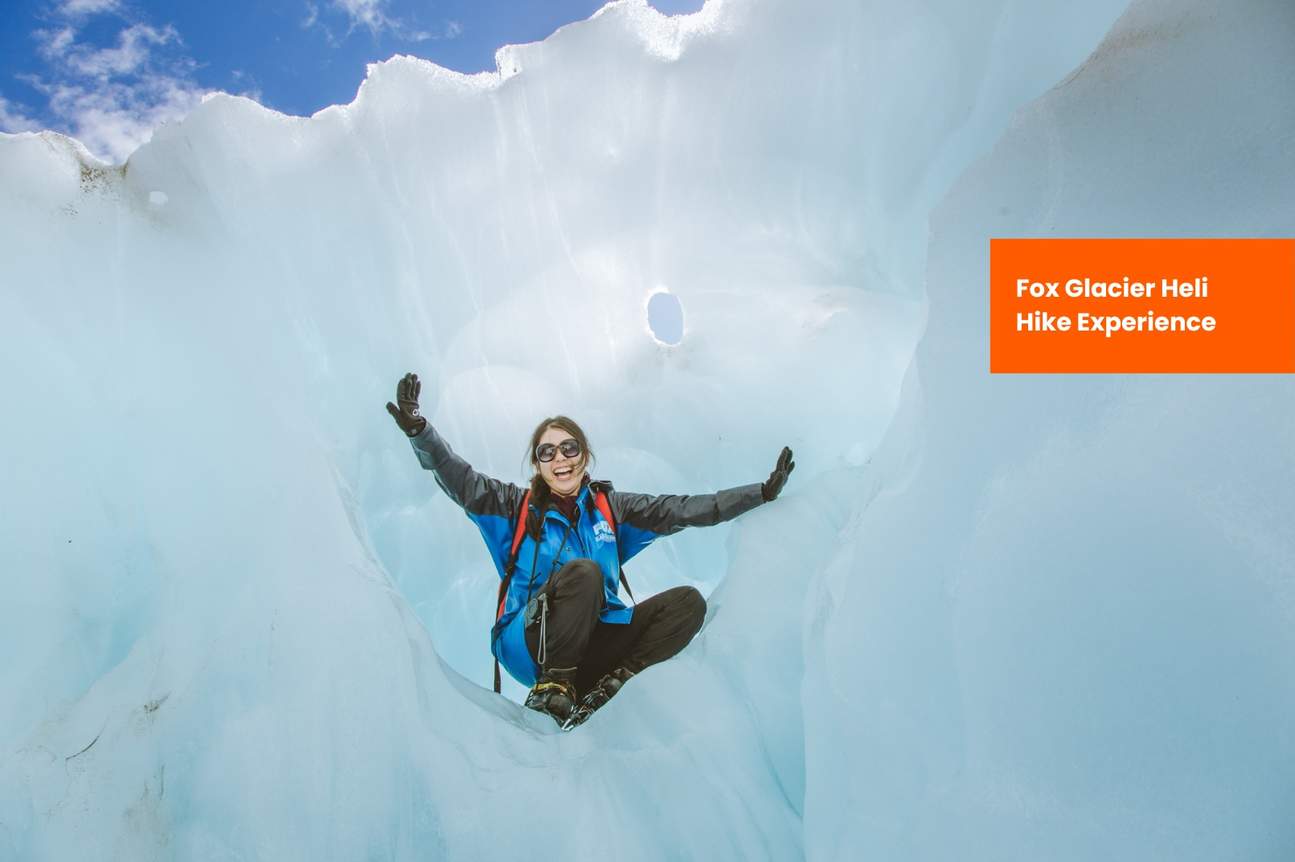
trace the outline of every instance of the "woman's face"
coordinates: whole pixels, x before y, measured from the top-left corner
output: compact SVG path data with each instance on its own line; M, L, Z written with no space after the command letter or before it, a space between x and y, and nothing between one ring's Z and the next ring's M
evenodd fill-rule
M546 462L542 461L538 462L539 472L552 491L563 496L569 496L581 487L585 470L587 455L583 450L576 457L568 457L562 453L560 444L564 441L575 439L570 433L556 426L550 426L543 432L537 447L550 444L558 448L553 460Z

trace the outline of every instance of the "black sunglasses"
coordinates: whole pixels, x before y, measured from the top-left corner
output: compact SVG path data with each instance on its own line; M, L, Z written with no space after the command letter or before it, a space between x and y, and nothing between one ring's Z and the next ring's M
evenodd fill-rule
M580 455L582 450L580 443L573 438L569 438L556 445L549 443L542 444L537 447L535 453L539 462L550 462L554 460L559 450L564 457L574 458Z

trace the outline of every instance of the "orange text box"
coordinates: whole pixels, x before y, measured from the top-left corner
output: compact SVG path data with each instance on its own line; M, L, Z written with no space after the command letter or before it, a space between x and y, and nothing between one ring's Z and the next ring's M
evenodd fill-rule
M1295 372L1295 239L990 239L990 369L992 373L1032 373Z

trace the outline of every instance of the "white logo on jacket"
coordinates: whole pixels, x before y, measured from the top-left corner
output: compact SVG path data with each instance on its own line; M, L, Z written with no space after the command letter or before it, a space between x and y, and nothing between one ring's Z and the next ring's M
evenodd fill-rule
M609 525L605 521L599 520L594 523L593 529L595 540L602 543L614 543L616 540L615 534Z

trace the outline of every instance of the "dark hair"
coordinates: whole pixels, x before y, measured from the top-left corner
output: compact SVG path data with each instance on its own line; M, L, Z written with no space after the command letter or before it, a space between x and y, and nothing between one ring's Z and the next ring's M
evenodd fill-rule
M535 473L531 481L531 499L538 512L544 512L550 498L550 488L539 471L536 449L542 436L549 427L557 427L567 432L580 444L583 455L584 464L586 471L594 463L595 457L585 433L575 421L563 415L557 415L543 420L537 425L531 436L527 456L529 462Z

